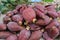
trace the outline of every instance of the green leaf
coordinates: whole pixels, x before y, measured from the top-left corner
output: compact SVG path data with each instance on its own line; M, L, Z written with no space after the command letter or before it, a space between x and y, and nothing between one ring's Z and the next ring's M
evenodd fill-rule
M12 5L17 5L17 1L19 0L6 0Z
M6 2L8 0L2 0L0 1L5 1Z
M0 12L4 6L0 4Z
M15 9L16 5L21 4L27 4L31 3L27 1L29 0L0 0L0 11L3 13L7 12L7 11Z
M55 0L42 0L45 2L53 2Z
M17 1L15 0L9 0L12 2Z
M3 2L7 2L7 0L0 0Z
M15 7L10 4L6 4L6 7L10 10L14 9Z
M2 14L6 13L8 10L8 8L7 7L3 7L1 10Z
M20 0L20 4L22 4L27 3L23 0Z

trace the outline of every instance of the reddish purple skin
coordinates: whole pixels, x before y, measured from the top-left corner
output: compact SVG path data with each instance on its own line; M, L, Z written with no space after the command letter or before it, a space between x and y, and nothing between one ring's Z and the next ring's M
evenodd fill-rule
M12 36L12 33L4 31L0 32L0 38L3 39L4 39L10 36L11 34Z
M44 20L40 19L38 20L37 20L36 24L39 25L45 25L45 24Z
M55 5L48 5L44 7L46 8L48 13L51 17L56 18L58 15L55 9Z
M25 11L25 7L23 6L21 6L19 10L19 11L21 15L24 9Z
M55 26L59 26L60 25L57 19L54 19L53 21L55 24Z
M14 15L13 17L12 15L12 20L17 22L21 21L22 23L23 19L22 15Z
M50 16L45 15L44 18L43 18L46 25L50 23L51 21L49 17Z
M56 21L52 20L51 23L46 26L46 29L51 28L54 26L56 26Z
M36 8L34 8L35 11L37 16L42 17L40 18L44 18L45 14L41 12Z
M60 11L56 12L58 13L58 17L60 17Z
M5 40L17 40L17 36L15 35L11 35Z
M0 23L0 30L6 30L7 29L6 24L2 23Z
M35 4L35 8L37 8L40 12L45 13L45 7L42 5L37 4L36 6Z
M16 9L18 12L21 7L21 5L17 5L15 9Z
M55 19L54 22L55 22L55 26L59 29L59 36L60 34L60 22L59 24L58 20Z
M27 7L27 5L25 4L23 5L22 5L19 12L22 14L22 13Z
M46 16L42 19L37 20L36 24L39 25L46 25L50 23L51 21L49 17L47 16Z
M59 36L60 34L60 26L58 26L59 32Z
M48 15L49 15L54 18L58 17L58 15L56 11L48 11Z
M32 32L31 37L30 36L29 40L39 40L40 38L41 36L42 38L42 32L40 30Z
M59 31L58 28L53 28L55 29L49 28L47 31L49 36L54 39L59 35Z
M19 26L20 28L20 30L24 30L26 28L23 26Z
M21 33L18 33L17 36L17 38L19 38L19 34Z
M15 14L11 11L8 11L6 15L7 16L11 17L12 16Z
M15 8L12 12L15 14L19 13L18 12Z
M46 32L47 31L49 36L54 39L55 38L59 35L59 31L57 27L58 25L59 27L59 24L55 18L46 28ZM54 28L53 29L53 27L54 27Z
M4 23L7 24L10 20L11 22L11 18L9 16L5 16L3 19Z
M57 26L55 27L59 26L59 24L57 20L58 19L55 19L51 21L51 23L46 26L46 29L51 28L54 26Z
M50 24L45 27L48 28L52 28L54 26L59 26L59 24L57 20L55 19L53 20L52 20Z
M59 25L57 27L59 30L59 36L60 34L60 22Z
M48 36L47 32L44 32L43 34L43 38L46 40L54 40Z
M34 24L30 24L29 26L31 31L32 30L35 31L35 30L39 30L41 28L39 26Z
M19 35L18 40L28 40L30 36L30 31L25 29L21 31Z
M44 7L49 11L56 11L54 6L56 5L48 5Z
M29 22L32 22L34 18L35 20L36 16L36 15L34 10L30 7L30 8L25 9L22 14L24 19Z
M20 26L15 22L9 22L7 25L7 26L10 31L19 31L20 30Z
M59 30L59 36L60 34L60 23L59 21L59 26L57 27Z
M25 10L27 7L27 5L25 4L21 5L18 5L16 8L16 10L20 13L18 14L22 14L23 10Z

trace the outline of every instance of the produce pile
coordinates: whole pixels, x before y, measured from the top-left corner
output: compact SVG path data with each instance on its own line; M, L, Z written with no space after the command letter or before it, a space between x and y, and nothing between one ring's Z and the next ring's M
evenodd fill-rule
M14 10L10 11L9 10L3 19L3 23L0 23L0 39L11 40L38 40L42 37L46 40L55 40L55 38L57 38L60 34L60 11L56 11L55 8L57 8L53 5L46 5L46 6L39 4L35 4L34 6L24 4L16 6L16 8Z

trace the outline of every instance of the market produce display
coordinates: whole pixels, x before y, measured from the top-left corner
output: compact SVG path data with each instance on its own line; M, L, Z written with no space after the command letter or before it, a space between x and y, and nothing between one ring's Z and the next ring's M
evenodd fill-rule
M59 35L60 37L60 11L56 11L55 6L53 5L47 5L45 6L40 4L36 4L33 6L25 4L21 4L23 5L17 5L15 9L11 11L8 11L3 19L3 23L0 23L0 39L11 40L40 40L41 37L45 39L43 40L55 40Z

